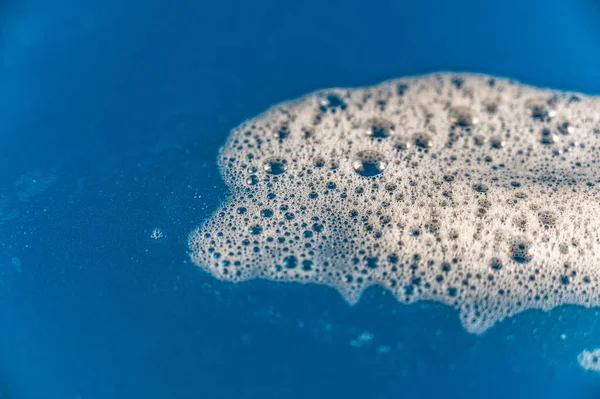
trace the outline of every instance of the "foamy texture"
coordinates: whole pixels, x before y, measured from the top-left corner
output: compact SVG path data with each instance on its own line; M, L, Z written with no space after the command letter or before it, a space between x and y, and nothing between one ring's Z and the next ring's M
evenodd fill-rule
M587 370L591 371L600 372L600 349L596 349L592 351L585 350L577 356L578 361L581 367Z
M324 284L336 288L350 304L357 302L364 289L375 284L385 286L402 302L411 303L423 299L439 301L459 309L461 321L468 331L479 334L499 320L530 308L546 310L565 303L593 306L600 304L599 201L600 99L589 96L535 88L501 78L468 74L437 74L389 81L372 87L353 89L327 89L274 107L234 129L219 156L220 169L233 194L207 222L189 235L191 260L217 278L237 282L259 277L276 281Z

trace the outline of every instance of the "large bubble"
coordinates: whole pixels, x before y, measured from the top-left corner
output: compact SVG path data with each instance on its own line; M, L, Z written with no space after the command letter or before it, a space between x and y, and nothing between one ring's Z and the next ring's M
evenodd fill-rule
M324 90L274 107L233 130L219 157L219 166L232 195L209 220L189 235L192 261L217 278L238 282L258 277L283 282L319 283L336 288L349 303L356 303L365 288L374 285L386 286L401 302L410 303L428 298L458 308L462 323L470 332L481 333L499 320L529 308L548 309L565 303L592 306L600 305L600 205L598 191L600 180L600 99L583 95L535 88L501 78L467 74L437 74L385 82L372 88Z

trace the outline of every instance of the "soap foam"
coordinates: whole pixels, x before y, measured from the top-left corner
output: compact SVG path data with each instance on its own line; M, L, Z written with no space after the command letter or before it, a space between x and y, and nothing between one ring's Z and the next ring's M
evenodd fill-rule
M506 79L483 75L442 73L389 81L372 87L352 89L327 89L276 106L235 128L218 156L221 173L233 194L210 219L190 234L189 245L193 262L217 278L237 282L255 278L284 282L316 283L335 287L351 305L357 302L364 289L374 284L386 287L404 304L426 299L445 303L459 310L461 321L468 331L479 334L502 319L527 309L549 309L566 303L587 306L600 305L600 206L598 192L600 180L600 99L591 96L531 87Z
M581 367L587 370L591 371L600 372L600 349L596 349L592 351L585 350L578 355L578 361Z

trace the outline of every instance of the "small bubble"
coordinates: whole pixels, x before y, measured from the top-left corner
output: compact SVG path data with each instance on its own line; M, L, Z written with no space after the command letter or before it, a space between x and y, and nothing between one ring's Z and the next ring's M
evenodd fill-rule
M484 137L480 135L476 135L478 136L474 136L473 139L476 146L483 146L485 143L485 137Z
M289 130L289 128L287 124L281 126L281 128L275 131L273 134L276 139L282 140L288 137L290 133Z
M249 227L248 232L253 235L257 235L262 233L263 229L260 225L256 225Z
M285 213L284 218L285 216L285 219L289 220L293 220L295 217L296 216L292 213L290 212L286 212L288 213Z
M533 250L531 241L523 237L517 237L509 241L508 252L512 259L518 263L525 263L530 261L533 257Z
M367 129L365 130L365 134L373 138L384 138L389 137L392 132L394 131L395 127L393 123L383 118L378 117L367 120Z
M164 234L160 228L154 228L151 233L150 236L151 239L158 240L164 237Z
M257 176L255 175L251 175L247 177L246 182L247 185L254 185L258 184L259 180Z
M498 136L493 136L490 140L491 147L495 149L500 149L504 147L505 146L505 142L502 137Z
M558 135L554 134L549 130L551 129L543 128L541 134L541 138L540 142L543 144L547 145L551 145L556 143L560 141L560 139Z
M478 124L479 120L475 113L471 108L464 106L458 106L452 108L449 113L449 121L454 125L462 127L469 127Z
M313 164L315 167L320 168L324 166L325 166L326 163L324 158L320 157L316 158Z
M404 137L397 135L393 135L391 141L392 139L392 144L394 148L400 151L404 151L409 149L411 146L411 142L407 139Z
M356 173L362 176L366 177L370 177L375 176L384 172L388 164L386 160L383 155L375 151L365 150L367 151L361 151L356 154L352 162L352 167Z
M501 270L503 266L502 262L499 258L495 257L491 259L489 264L492 269L495 270Z
M285 268L292 269L297 267L298 261L297 257L292 255L293 256L288 256L284 258L283 264Z
M339 162L336 160L330 160L329 162L328 160L327 166L329 169L334 170L339 168Z
M391 254L387 256L387 261L392 264L397 264L399 261L399 257L395 254Z
M334 112L338 109L345 110L347 106L341 97L334 93L327 93L320 101L320 108L324 113L328 109Z
M287 164L287 160L279 157L273 157L266 159L263 163L263 167L264 171L270 174L277 175L284 173L288 168Z
M273 216L274 212L270 209L265 209L261 210L261 216L267 218L269 218Z
M528 198L528 195L526 193L522 192L517 192L516 194L515 192L515 197L519 199L524 199Z
M549 121L557 113L553 110L549 109L547 105L541 100L535 100L533 101L528 101L526 105L526 109L528 114L535 120L542 121Z
M417 147L425 149L430 148L433 146L433 141L431 137L427 134L423 132L421 132L413 135L413 139Z
M484 110L489 114L495 114L498 110L498 104L496 101L492 100L486 100L484 103Z
M416 227L415 227L408 230L408 233L410 236L417 237L421 235L421 231L420 228Z
M375 269L378 268L378 258L376 257L365 257L363 261L364 266L371 269Z
M240 208L237 208L236 212L241 215L241 214L245 214L247 212L247 208L243 207L238 207Z
M573 134L575 129L570 124L568 121L563 121L565 122L562 122L557 125L557 130L563 135Z
M482 193L487 193L489 189L487 185L479 183L480 184L475 184L472 186L475 191Z
M302 263L302 270L305 271L311 271L313 268L313 262L310 260L304 260Z

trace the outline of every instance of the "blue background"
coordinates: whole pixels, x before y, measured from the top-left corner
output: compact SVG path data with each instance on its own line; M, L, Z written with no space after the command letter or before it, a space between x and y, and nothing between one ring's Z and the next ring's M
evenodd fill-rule
M0 207L0 398L88 399L103 398L401 398L408 397L479 398L600 398L600 375L582 371L575 358L580 351L600 347L600 320L596 310L565 306L547 313L532 310L498 324L481 337L466 334L453 310L435 303L402 306L380 289L371 288L356 307L350 308L335 291L324 287L275 284L259 280L235 286L215 281L191 265L186 254L187 234L213 212L228 193L215 164L217 152L231 128L275 103L324 87L368 85L393 77L443 70L465 70L512 77L530 84L595 93L600 93L600 6L592 1L342 1L170 1L166 0L78 1L5 0L0 6L0 197L5 208ZM37 170L55 175L56 183L42 194L23 200L15 183L22 174ZM357 348L350 343L365 331L374 337ZM154 226L165 231L162 241L148 238ZM22 261L22 273L10 264L15 255ZM7 210L19 212L16 218L5 217Z

